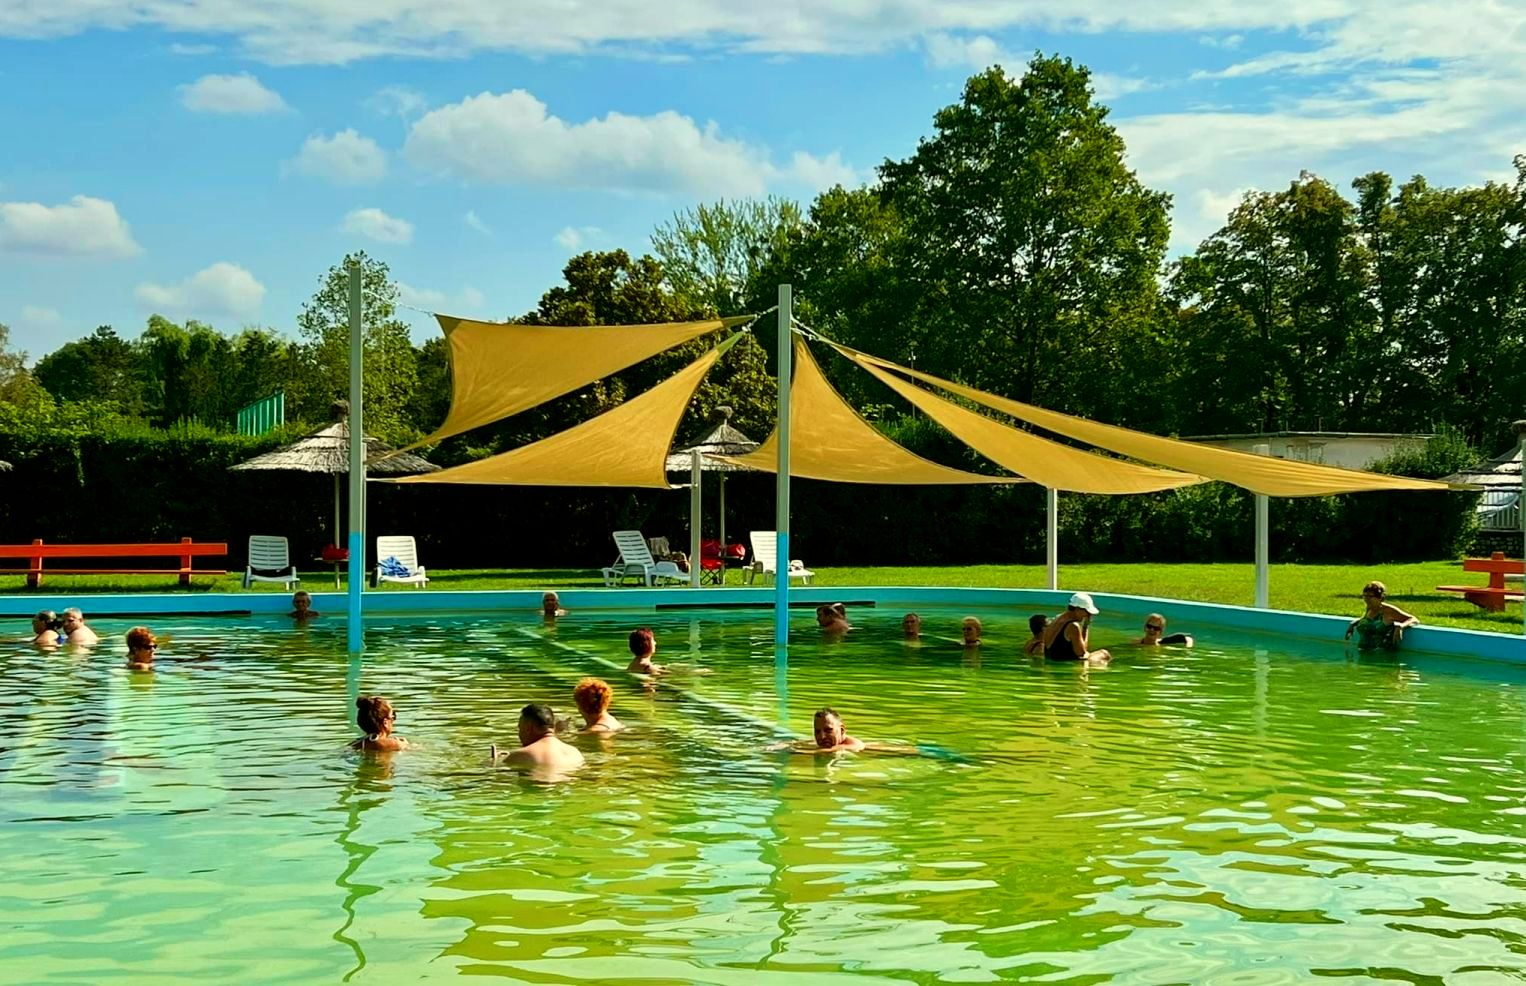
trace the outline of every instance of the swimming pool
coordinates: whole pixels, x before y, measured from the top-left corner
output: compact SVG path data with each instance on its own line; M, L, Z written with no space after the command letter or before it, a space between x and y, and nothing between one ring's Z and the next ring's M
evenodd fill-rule
M855 610L848 641L815 640L802 612L786 676L775 669L768 612L681 611L636 617L576 612L549 629L536 618L429 615L371 627L363 663L346 658L342 622L297 629L269 617L153 621L171 639L153 676L121 669L119 620L101 621L106 653L41 655L16 644L9 686L0 696L1 982L213 980L411 982L485 973L522 981L761 983L788 974L813 980L1284 983L1328 976L1363 982L1493 983L1522 976L1526 945L1526 668L1405 656L1348 654L1338 645L1206 632L1195 651L1121 651L1105 671L1036 665L1019 656L1026 612L990 616L979 655L956 646L959 611L924 609L926 643L910 649L897 640L900 611ZM589 764L573 782L546 786L486 765L488 743L511 741L518 706L537 699L569 712L571 685L586 672L608 677L627 733L582 743ZM808 735L812 710L830 703L861 739L922 745L929 755L816 758L766 752L781 725ZM385 762L345 751L354 692L387 694L416 748ZM639 622L657 630L660 660L712 668L649 693L605 662L624 662L624 633ZM1103 619L1093 637L1107 647L1137 628Z

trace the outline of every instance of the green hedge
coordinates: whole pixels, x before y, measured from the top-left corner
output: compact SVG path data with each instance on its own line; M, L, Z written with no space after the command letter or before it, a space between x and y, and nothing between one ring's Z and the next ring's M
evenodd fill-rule
M330 476L230 472L228 468L291 438L288 434L251 438L186 429L176 434L141 430L117 436L0 429L0 457L16 467L0 477L0 541L116 542L188 538L230 542L229 568L239 568L249 534L283 534L292 539L294 560L305 566L328 542L333 505ZM422 559L432 567L593 567L613 560L610 531L626 527L669 537L676 547L688 544L688 492L371 485L371 533L412 533L419 539ZM793 490L794 553L814 565L940 564L1043 560L1044 496L1039 487L863 487L796 480ZM1253 554L1252 496L1230 486L1207 484L1166 493L1130 497L1060 496L1061 557L1066 560L1245 561ZM1472 494L1377 493L1340 497L1271 501L1274 560L1369 562L1456 557L1474 534ZM771 475L734 474L727 482L728 539L745 541L748 530L774 528L774 481ZM909 418L886 429L917 451L951 464L973 467L969 455L925 422ZM1382 464L1387 469L1434 476L1452 471L1473 453L1446 440L1418 456ZM705 480L707 535L715 534L715 480Z

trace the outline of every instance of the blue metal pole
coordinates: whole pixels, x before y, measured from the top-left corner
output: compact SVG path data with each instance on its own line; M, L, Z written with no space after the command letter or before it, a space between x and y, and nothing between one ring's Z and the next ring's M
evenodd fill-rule
M365 478L363 408L363 372L362 273L358 263L349 267L350 365L350 396L348 426L349 438L349 499L347 641L351 654L363 651L362 594L364 583L364 528Z
M792 345L792 287L786 283L778 286L778 335L777 348L778 414L776 430L778 459L777 466L776 528L775 642L781 655L787 647L789 621L788 606L789 579L790 485L790 388Z

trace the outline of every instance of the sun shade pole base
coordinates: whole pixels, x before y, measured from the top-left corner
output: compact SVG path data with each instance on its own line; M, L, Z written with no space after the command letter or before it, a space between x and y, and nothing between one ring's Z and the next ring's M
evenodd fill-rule
M1046 553L1047 589L1058 590L1058 525L1057 521L1058 507L1058 491L1052 487L1046 489Z
M358 654L363 651L362 592L364 581L364 525L366 484L363 414L363 367L362 272L358 264L352 263L349 270L350 397L348 427L349 451L349 499L347 631L347 642L349 653Z
M1262 494L1255 494L1255 608L1269 609L1269 497ZM1270 455L1270 446L1266 444L1254 445L1253 452L1258 455Z
M790 522L790 393L792 330L792 285L782 283L778 288L777 383L778 387L776 505L775 639L777 653L781 659L786 652L788 641L788 605L790 550L789 544Z
M690 539L689 566L690 586L697 589L701 583L701 526L702 504L701 475L701 453L694 449L691 454L690 525Z

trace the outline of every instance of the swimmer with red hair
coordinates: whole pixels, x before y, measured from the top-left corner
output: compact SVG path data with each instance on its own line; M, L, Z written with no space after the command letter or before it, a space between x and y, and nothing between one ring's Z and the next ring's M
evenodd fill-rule
M573 694L574 701L585 722L585 727L580 731L594 733L608 733L625 729L624 725L608 711L612 700L612 691L609 685L601 679L587 676L576 684Z

